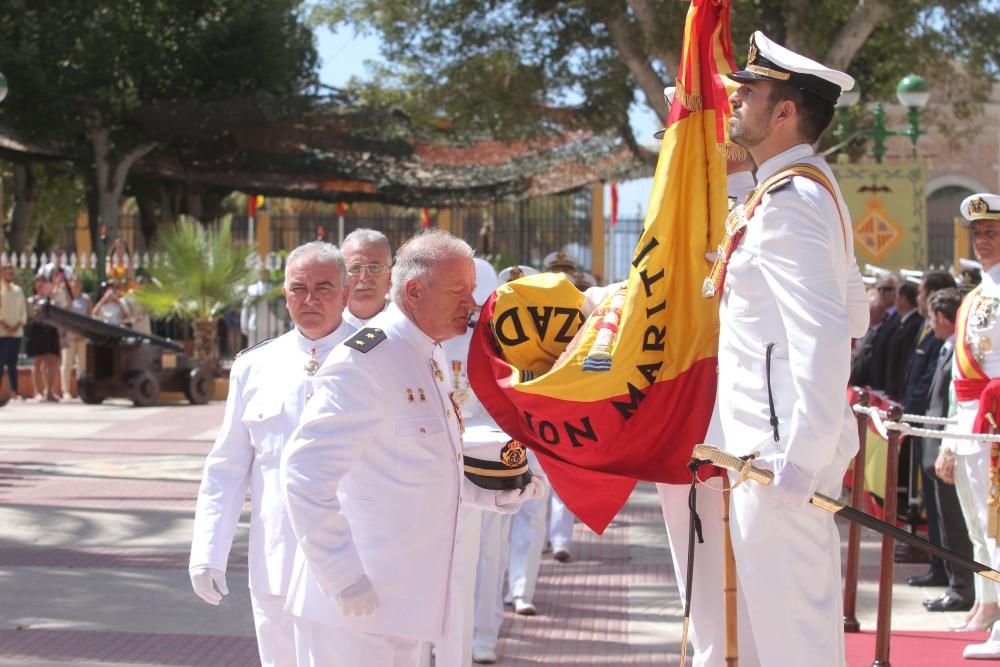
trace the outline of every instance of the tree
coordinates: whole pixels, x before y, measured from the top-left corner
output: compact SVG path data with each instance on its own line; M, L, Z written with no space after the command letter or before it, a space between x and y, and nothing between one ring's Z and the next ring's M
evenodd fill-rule
M143 111L165 103L189 100L223 100L249 95L280 97L296 94L312 82L316 59L312 34L301 18L298 0L107 0L103 2L9 0L0 14L0 51L11 92L0 108L0 120L35 138L57 146L85 169L93 207L91 219L92 235L102 223L114 234L120 200L130 170L138 159L164 147L156 128L139 122Z
M382 54L389 66L374 69L373 83L353 82L366 96L394 102L427 123L447 122L509 136L543 131L553 124L582 124L598 132L616 133L638 152L628 121L628 111L637 97L664 122L667 111L662 92L676 74L688 3L671 0L406 0L390 3L374 0L327 0L314 13L312 19L335 28L350 24L360 31L374 31L382 39ZM912 70L948 86L948 99L980 99L997 75L1000 62L1000 17L994 0L732 0L732 28L735 60L742 65L750 33L757 28L790 48L848 72L863 82L863 94L877 99L888 97L900 78Z
M137 301L152 314L164 317L175 317L182 321L192 323L195 357L213 371L218 367L218 347L216 343L218 321L227 310L240 302L247 286L252 281L254 272L248 260L254 251L250 246L233 243L230 231L230 223L227 218L213 230L207 230L204 226L189 218L180 218L176 225L160 235L157 246L158 260L149 268L152 282L137 292Z

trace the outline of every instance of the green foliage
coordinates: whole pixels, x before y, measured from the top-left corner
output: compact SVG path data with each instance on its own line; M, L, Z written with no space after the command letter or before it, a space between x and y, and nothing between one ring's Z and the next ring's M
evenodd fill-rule
M225 219L211 230L191 219L181 218L174 226L161 234L156 249L159 261L149 268L152 283L138 292L137 299L151 314L162 317L173 317L186 322L202 322L218 320L227 310L240 302L247 286L254 279L254 271L248 263L253 248L233 243L231 236L229 218Z
M640 84L612 39L609 25L623 17L630 30L628 41L668 86L676 72L668 71L678 57L688 3L672 0L414 0L326 0L312 13L311 20L337 28L350 25L359 31L373 31L381 37L384 66L373 66L368 81L353 81L352 90L367 100L399 106L417 122L432 128L446 118L449 125L512 138L578 124L598 132L617 132L629 142L627 114ZM737 66L743 64L750 33L758 28L782 44L792 42L808 55L822 60L847 24L853 10L864 5L884 6L890 11L853 55L847 70L861 82L864 99L893 100L897 80L911 72L921 73L936 85L935 99L963 102L989 91L988 82L997 79L1000 56L1000 14L996 0L732 0L732 36ZM648 6L652 20L639 15L634 8ZM955 90L939 90L945 81Z

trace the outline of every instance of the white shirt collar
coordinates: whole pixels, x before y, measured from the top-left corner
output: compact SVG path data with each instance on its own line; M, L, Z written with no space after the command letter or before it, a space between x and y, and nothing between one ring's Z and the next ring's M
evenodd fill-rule
M988 271L982 272L982 282L984 287L995 286L1000 284L1000 264L997 264Z
M298 350L306 354L311 354L315 349L317 356L323 356L339 343L343 341L348 333L350 333L351 327L344 322L342 322L334 331L327 335L316 340L312 340L306 337L297 327L292 330L291 335Z
M429 359L433 356L435 349L439 347L437 343L420 329L403 311L394 304L391 304L371 323L376 326L382 326L399 334L424 358Z
M343 320L356 329L359 330L366 327L370 321L382 313L385 312L388 306L388 301L381 310L370 318L365 319L355 316L349 309L349 307L345 307L343 311Z
M762 183L788 165L794 164L814 155L813 147L808 144L798 144L783 152L771 157L757 167L756 178L758 184Z

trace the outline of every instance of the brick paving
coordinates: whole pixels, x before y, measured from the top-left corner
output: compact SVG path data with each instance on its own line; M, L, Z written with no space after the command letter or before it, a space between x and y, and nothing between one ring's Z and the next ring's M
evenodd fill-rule
M257 664L246 582L246 525L238 531L228 572L230 594L219 609L204 604L190 592L186 570L192 516L202 462L222 417L222 403L204 406L172 405L138 410L125 403L94 405L18 403L0 410L0 665L77 665L252 666ZM678 664L681 612L656 496L651 485L640 485L630 502L600 538L577 525L572 561L563 565L545 556L535 599L539 615L531 618L506 614L498 651L501 665L514 667L549 664L601 667ZM956 615L923 613L918 601L939 594L941 589L915 589L896 586L894 629L944 629ZM865 629L873 628L878 554L874 538L866 536L859 594L859 619ZM925 566L898 566L895 580L924 571Z

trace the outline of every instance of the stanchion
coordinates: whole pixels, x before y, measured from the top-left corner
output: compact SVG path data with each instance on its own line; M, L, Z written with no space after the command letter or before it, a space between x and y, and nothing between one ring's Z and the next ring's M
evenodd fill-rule
M855 633L860 631L860 625L856 615L856 606L860 553L860 525L851 521L848 526L848 540L844 595L844 632ZM868 428L868 415L864 413L855 413L859 438L859 448L855 458L852 476L851 506L863 512L865 477L866 444ZM867 408L870 400L870 394L864 389L856 388L857 405Z
M873 667L890 667L890 644L894 557L894 539L889 536L882 536L881 557L878 597L876 638L876 653ZM888 436L886 469L883 510L883 520L895 526L896 519L898 488L899 431L890 429ZM902 416L902 409L895 405L887 409L887 420L899 423Z

